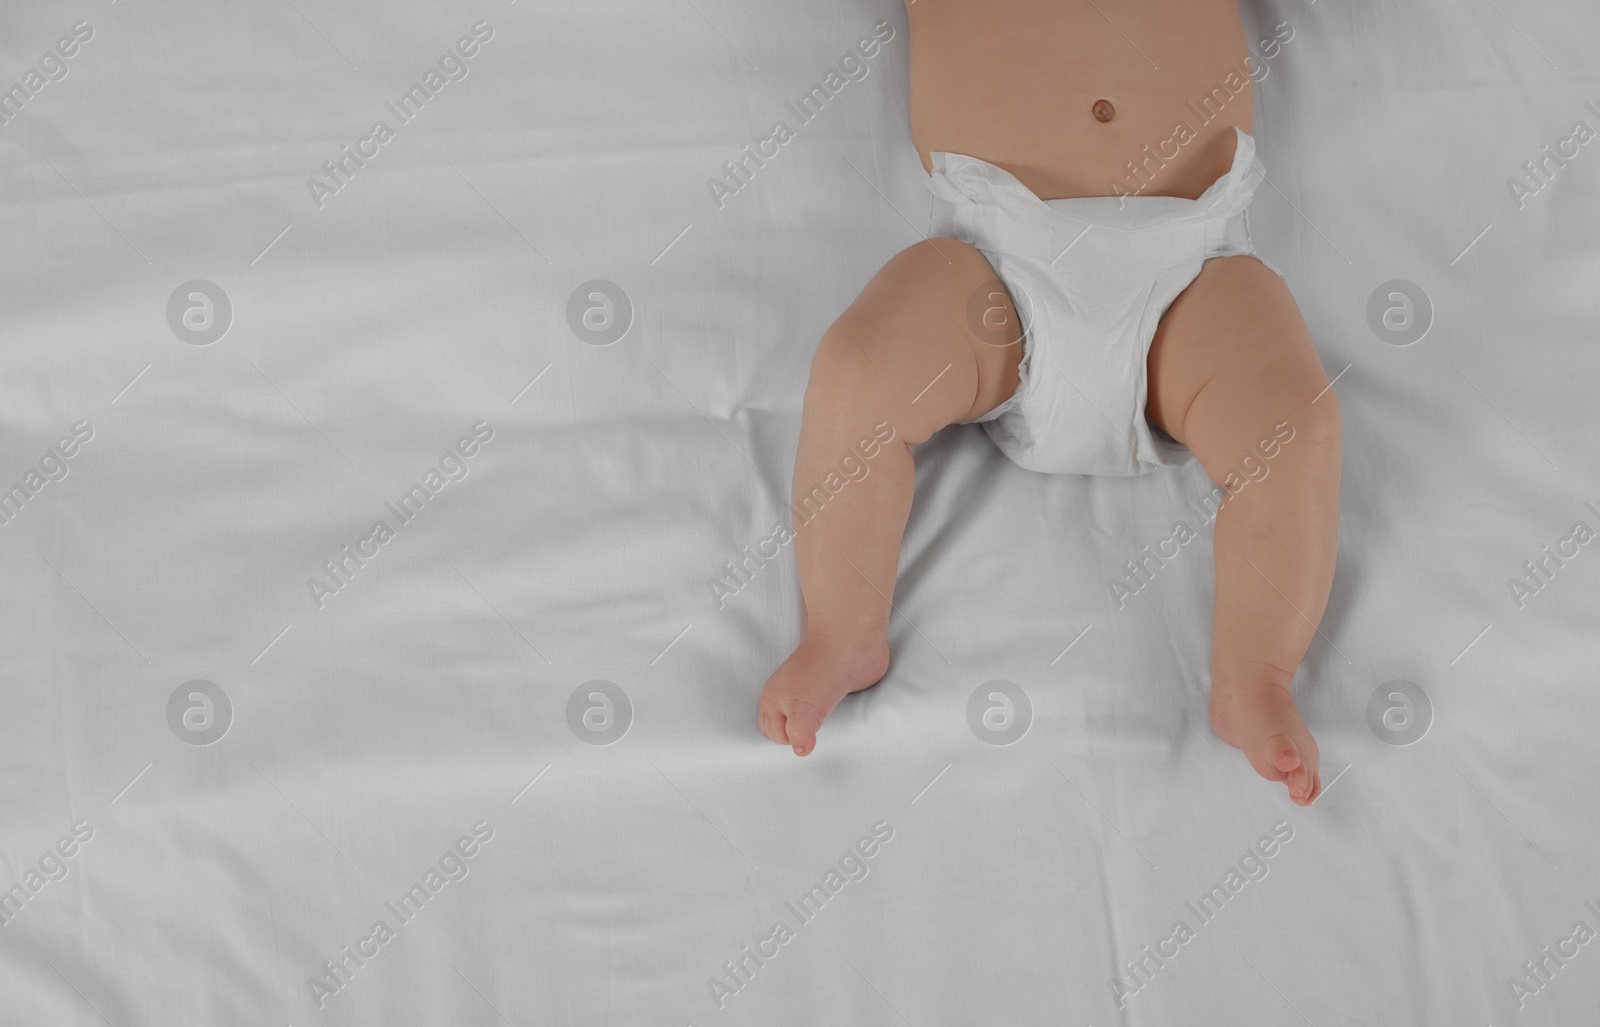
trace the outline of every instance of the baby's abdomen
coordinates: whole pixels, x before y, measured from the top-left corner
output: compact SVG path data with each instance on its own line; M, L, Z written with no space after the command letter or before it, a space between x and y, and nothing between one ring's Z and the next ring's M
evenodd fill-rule
M968 154L1004 168L1041 198L1126 194L1196 197L1231 167L1235 128L1251 131L1251 71L1262 74L1260 60L1250 58L1234 0L918 0L906 5L910 27L910 110L913 139L927 169L931 150ZM1094 115L1097 101L1107 100L1114 114L1104 122Z

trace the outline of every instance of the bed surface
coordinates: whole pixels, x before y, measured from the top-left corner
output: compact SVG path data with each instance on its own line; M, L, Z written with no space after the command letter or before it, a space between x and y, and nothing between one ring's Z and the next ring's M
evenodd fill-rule
M1339 578L1296 690L1323 753L1324 798L1301 810L1212 735L1206 717L1211 553L1197 540L1119 609L1108 583L1208 488L1197 465L1132 480L1035 476L1007 463L976 427L947 432L922 448L885 681L841 705L804 761L757 734L759 686L799 638L800 601L790 548L727 579L725 564L764 550L786 513L803 378L816 338L884 261L924 233L930 197L905 124L905 20L898 5L265 3L241 10L186 1L18 8L0 15L0 86L35 75L0 130L0 487L0 577L0 1024L695 1024L1566 1025L1593 1022L1600 1003L1600 818L1596 818L1600 491L1595 403L1600 147L1574 133L1600 131L1599 12L1586 4L1246 4L1250 39L1293 28L1257 90L1255 136L1269 177L1250 210L1256 247L1287 276L1341 394L1345 436ZM882 23L891 37L807 124L787 108ZM781 119L796 131L733 189L724 172Z

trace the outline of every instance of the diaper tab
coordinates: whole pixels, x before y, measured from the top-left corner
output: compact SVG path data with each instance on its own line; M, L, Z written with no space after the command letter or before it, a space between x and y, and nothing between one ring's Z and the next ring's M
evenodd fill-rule
M1252 136L1236 128L1236 151L1228 174L1211 185L1196 202L1202 204L1209 215L1229 217L1244 210L1250 203L1257 187L1265 177L1265 169L1257 158L1257 146Z
M1052 212L1030 191L1005 170L967 155L936 151L929 155L934 169L929 182L934 199L929 235L947 235L980 248L1025 257L1051 256L1054 232Z
M1204 256L1208 257L1254 253L1248 227L1246 212L1242 210L1226 218L1218 218L1208 223Z
M973 202L954 203L935 194L929 236L948 236L982 249L1027 257L1050 256L1054 230L1049 226L1018 218L999 205Z

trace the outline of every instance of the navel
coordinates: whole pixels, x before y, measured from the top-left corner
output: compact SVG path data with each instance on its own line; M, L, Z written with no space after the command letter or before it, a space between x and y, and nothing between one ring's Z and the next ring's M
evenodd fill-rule
M1093 104L1092 109L1093 116L1100 122L1104 123L1112 120L1115 115L1115 109L1111 102L1103 98L1098 100Z

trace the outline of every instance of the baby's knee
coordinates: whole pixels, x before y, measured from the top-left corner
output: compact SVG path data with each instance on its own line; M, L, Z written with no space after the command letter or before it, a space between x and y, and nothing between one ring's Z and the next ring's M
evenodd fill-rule
M1271 431L1281 438L1292 437L1296 443L1338 445L1341 429L1339 399L1313 350L1269 365L1243 392L1244 407L1255 411L1250 420L1260 422L1271 421Z
M1304 376L1305 380L1292 383L1289 394L1296 400L1283 419L1297 440L1316 445L1338 447L1342 432L1340 407L1337 394L1319 369L1318 373Z
M1269 376L1252 384L1251 388L1235 394L1231 405L1220 410L1214 403L1205 408L1207 420L1199 416L1190 418L1188 443L1213 482L1222 485L1231 478L1256 480L1267 475L1269 466L1279 463L1281 453L1292 452L1291 462L1338 465L1341 429L1338 399L1319 369L1314 373Z
M870 325L860 318L846 316L825 333L813 358L805 400L806 416L856 429L859 424L886 422L894 427L897 438L909 445L918 444L957 419L947 406L919 394L918 389L931 383L908 376L893 344L875 344ZM960 372L952 366L943 376L926 376L960 380Z
M863 326L839 320L824 333L812 358L806 403L825 402L831 405L858 403L881 391L880 372L867 343L861 340Z

